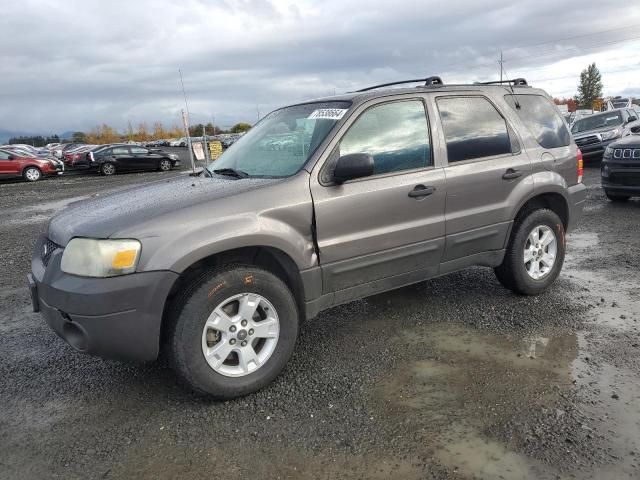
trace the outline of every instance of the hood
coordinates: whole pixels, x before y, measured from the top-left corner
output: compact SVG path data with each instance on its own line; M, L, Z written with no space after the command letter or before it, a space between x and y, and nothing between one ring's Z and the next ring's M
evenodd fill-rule
M609 144L609 147L616 148L640 148L640 135L632 134Z
M108 238L117 232L129 228L153 218L222 198L240 194L281 180L256 178L236 179L217 176L211 177L191 177L186 175L166 180L162 180L142 186L73 203L63 210L50 221L48 237L59 245L65 246L72 237Z

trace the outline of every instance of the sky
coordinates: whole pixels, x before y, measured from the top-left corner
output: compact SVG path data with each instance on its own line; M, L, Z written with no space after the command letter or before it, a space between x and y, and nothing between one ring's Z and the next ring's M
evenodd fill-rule
M162 121L167 126L178 124L184 103L178 70L182 71L192 124L214 121L225 128L239 121L252 122L279 106L385 82L438 75L448 84L499 79L498 60L502 49L506 74L511 77L522 77L556 97L574 96L580 71L594 61L602 73L605 95L640 96L640 0L456 0L440 1L368 0L309 1L227 0L25 0L3 3L0 21L0 129L19 132L41 133L86 130L103 122L122 130L130 123Z

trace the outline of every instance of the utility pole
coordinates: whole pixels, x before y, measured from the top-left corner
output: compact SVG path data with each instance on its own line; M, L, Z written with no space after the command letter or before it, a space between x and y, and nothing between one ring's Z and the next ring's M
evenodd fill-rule
M260 119L260 113L259 106L260 105L256 104L257 120L258 122Z
M501 49L500 54L500 59L498 62L500 66L500 81L502 84L503 78L503 62L504 64L503 56L503 52Z
M179 69L180 80L184 97L186 112L186 116L184 111L182 112L183 120L187 137L187 144L189 151L190 159L192 167L192 173L195 174L195 164L193 152L191 143L191 139L189 129L189 112L186 94L184 87L183 79L181 69Z

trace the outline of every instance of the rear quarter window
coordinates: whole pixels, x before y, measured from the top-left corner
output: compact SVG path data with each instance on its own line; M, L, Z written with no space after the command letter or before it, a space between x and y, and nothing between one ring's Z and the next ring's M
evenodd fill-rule
M569 145L571 140L570 134L561 117L549 99L541 95L506 95L505 98L507 102L515 111L520 119L525 125L541 147L549 149L563 147Z

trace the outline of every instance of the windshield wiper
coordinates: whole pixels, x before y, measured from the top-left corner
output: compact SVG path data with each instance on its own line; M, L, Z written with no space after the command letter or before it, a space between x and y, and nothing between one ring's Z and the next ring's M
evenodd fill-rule
M215 173L221 175L231 176L237 178L245 178L249 177L249 174L243 171L238 170L231 168L221 168L223 169L217 169L212 171Z

